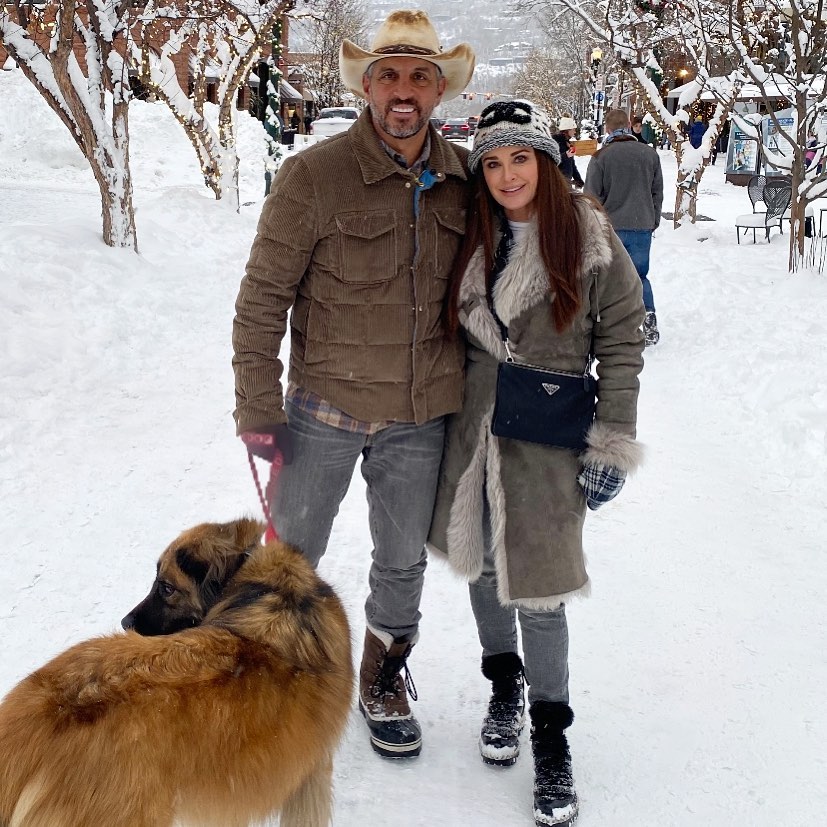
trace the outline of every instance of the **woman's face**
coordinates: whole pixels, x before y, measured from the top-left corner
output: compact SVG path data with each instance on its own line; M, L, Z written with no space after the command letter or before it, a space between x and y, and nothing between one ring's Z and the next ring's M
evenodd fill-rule
M492 150L484 155L481 162L485 181L491 195L504 209L506 217L513 221L527 221L533 213L538 183L538 164L535 150L531 147L509 146Z

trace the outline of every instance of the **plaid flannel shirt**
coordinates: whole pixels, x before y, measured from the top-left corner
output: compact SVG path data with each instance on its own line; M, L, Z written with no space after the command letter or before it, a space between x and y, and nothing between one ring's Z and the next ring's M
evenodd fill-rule
M368 435L374 434L394 423L389 420L385 420L374 422L364 422L354 418L334 407L316 394L312 392L289 383L286 395L286 399L296 407L312 416L317 420L333 427L353 433Z

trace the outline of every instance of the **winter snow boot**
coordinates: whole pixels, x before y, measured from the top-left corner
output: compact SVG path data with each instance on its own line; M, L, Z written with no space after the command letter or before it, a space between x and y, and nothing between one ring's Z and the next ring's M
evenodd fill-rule
M646 347L657 344L660 336L657 325L656 315L654 311L646 311L643 327Z
M510 766L516 762L519 752L519 737L524 725L525 715L523 665L517 653L507 652L482 658L482 673L492 684L492 692L487 713L482 725L479 745L483 763L502 766Z
M367 629L360 672L359 707L370 729L371 746L382 756L393 758L413 757L419 755L421 750L421 731L418 723L411 712L408 700L408 691L416 701L416 690L407 668L406 662L414 642L403 638L393 639L389 634L380 633L381 637ZM404 680L401 672L404 668Z
M573 721L572 709L565 703L538 701L531 704L529 712L531 720L531 738L535 769L534 796L534 816L537 827L552 825L567 827L576 821L579 806L573 782L570 752L564 731Z

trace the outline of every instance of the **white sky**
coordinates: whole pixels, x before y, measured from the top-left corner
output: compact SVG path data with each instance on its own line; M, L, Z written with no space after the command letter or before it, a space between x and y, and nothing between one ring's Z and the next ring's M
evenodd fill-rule
M587 519L586 540L594 596L571 607L571 694L576 720L570 734L584 827L820 825L827 807L824 697L827 673L824 597L827 592L825 424L827 420L827 278L811 273L787 275L787 237L737 245L733 218L751 207L745 189L725 184L722 158L703 178L698 211L715 219L677 232L664 225L655 236L652 273L662 344L645 352L638 435L648 447L648 462L615 502ZM110 631L149 588L158 554L175 535L193 523L259 512L244 452L234 433L230 334L234 300L261 206L263 129L240 114L241 215L215 202L203 186L193 150L164 106L136 103L130 117L140 255L106 248L100 240L100 209L93 177L64 128L19 73L0 72L0 525L5 539L0 593L0 693L73 642ZM418 761L391 763L374 755L356 711L336 763L336 827L530 826L532 776L527 731L519 764L505 771L481 765L476 742L487 693L465 587L437 561L428 570L420 642L411 659L425 746ZM362 479L358 473L341 511L321 570L342 595L351 616L356 656L360 653L370 547ZM663 152L667 209L673 209L675 161Z

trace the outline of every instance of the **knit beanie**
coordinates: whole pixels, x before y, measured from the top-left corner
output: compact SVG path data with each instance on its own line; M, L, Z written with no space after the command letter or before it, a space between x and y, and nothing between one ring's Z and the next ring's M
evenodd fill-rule
M469 170L474 172L484 154L494 149L507 146L527 146L544 152L552 158L556 164L560 164L560 151L557 142L553 137L552 122L546 112L531 102L524 100L513 100L506 102L496 102L483 109L476 128L473 148L468 160Z

